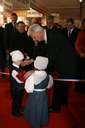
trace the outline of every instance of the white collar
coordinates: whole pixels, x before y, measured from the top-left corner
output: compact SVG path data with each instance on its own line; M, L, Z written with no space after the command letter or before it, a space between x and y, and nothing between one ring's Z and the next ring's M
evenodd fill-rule
M35 74L40 75L45 75L46 73L46 71L42 70L44 71L37 71L36 69Z
M34 75L33 73L34 82L35 84L39 84L40 82L46 78L47 74L45 71L35 71Z
M12 63L13 66L19 68L19 65L18 65L14 63Z
M46 30L44 30L44 40L46 44L47 42L47 37Z
M74 27L70 29L70 33L72 33L72 32L74 28ZM69 31L69 30L68 29L68 31Z

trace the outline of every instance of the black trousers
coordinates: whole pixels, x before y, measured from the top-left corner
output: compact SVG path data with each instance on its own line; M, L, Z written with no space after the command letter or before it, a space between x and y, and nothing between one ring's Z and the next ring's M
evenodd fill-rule
M52 105L51 107L57 111L59 111L61 107L61 105L66 105L64 106L68 105L68 98L69 86L72 84L68 82L60 82L54 81L54 88L53 92Z
M12 90L11 89L12 102L12 114L15 114L20 112L20 110L22 102L24 91L25 90L18 90L20 91Z

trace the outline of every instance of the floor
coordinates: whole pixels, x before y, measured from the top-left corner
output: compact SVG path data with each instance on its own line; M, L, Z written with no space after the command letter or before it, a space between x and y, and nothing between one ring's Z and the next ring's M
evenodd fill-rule
M85 128L85 94L82 94L82 95L77 92L74 92L74 84L72 84L71 88L70 86L69 95L69 103L68 107L63 106L61 109L61 112L57 113L49 113L49 120L48 124L43 127L44 128ZM18 118L11 115L11 104L10 87L9 76L3 76L5 77L0 76L0 128L6 128L6 127L10 128L14 127L12 128L31 128L31 127L26 121L24 118ZM25 105L28 95L25 91L25 93L23 101L23 105ZM52 90L51 88L48 92L49 98L49 99L51 103L52 94Z

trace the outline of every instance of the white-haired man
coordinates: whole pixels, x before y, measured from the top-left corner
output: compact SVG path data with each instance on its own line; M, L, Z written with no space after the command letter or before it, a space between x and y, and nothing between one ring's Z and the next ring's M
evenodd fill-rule
M61 79L68 78L76 78L78 67L78 57L76 53L70 44L66 39L61 33L61 32L57 30L55 31L46 30L39 25L38 24L34 24L29 27L28 34L32 37L34 41L38 41L38 44L42 47L39 47L39 50L38 55L48 56L47 57L49 58L48 71L48 72L52 74L54 71L57 72L58 76L58 78L63 78ZM52 108L49 110L59 112L62 104L65 105L69 104L68 103L68 94L69 84L68 82L54 81L54 90L52 102Z

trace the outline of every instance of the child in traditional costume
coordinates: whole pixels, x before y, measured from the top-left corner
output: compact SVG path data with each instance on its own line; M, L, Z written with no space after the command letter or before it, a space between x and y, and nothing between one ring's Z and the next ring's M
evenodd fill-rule
M23 62L24 56L22 52L18 50L14 50L16 51L12 51L10 54L12 59L13 64L12 62L12 69L10 75L10 88L12 100L12 114L17 117L22 117L23 115L20 111L21 107L22 109L22 104L21 106L23 97L24 91L24 83L26 79L26 77L24 77L26 73L26 71L21 68L21 66L22 62L23 64L27 64L27 60L25 60L25 63L23 63Z
M28 97L27 103L24 111L24 117L28 122L29 123L30 123L33 128L41 128L41 126L48 123L48 101L47 90L45 89L50 88L51 88L53 84L53 77L52 79L51 75L47 74L45 70L47 68L48 62L48 58L40 56L39 56L35 58L34 64L35 70L33 74L28 78L27 79L25 83L25 91L26 89L27 93L30 93Z

